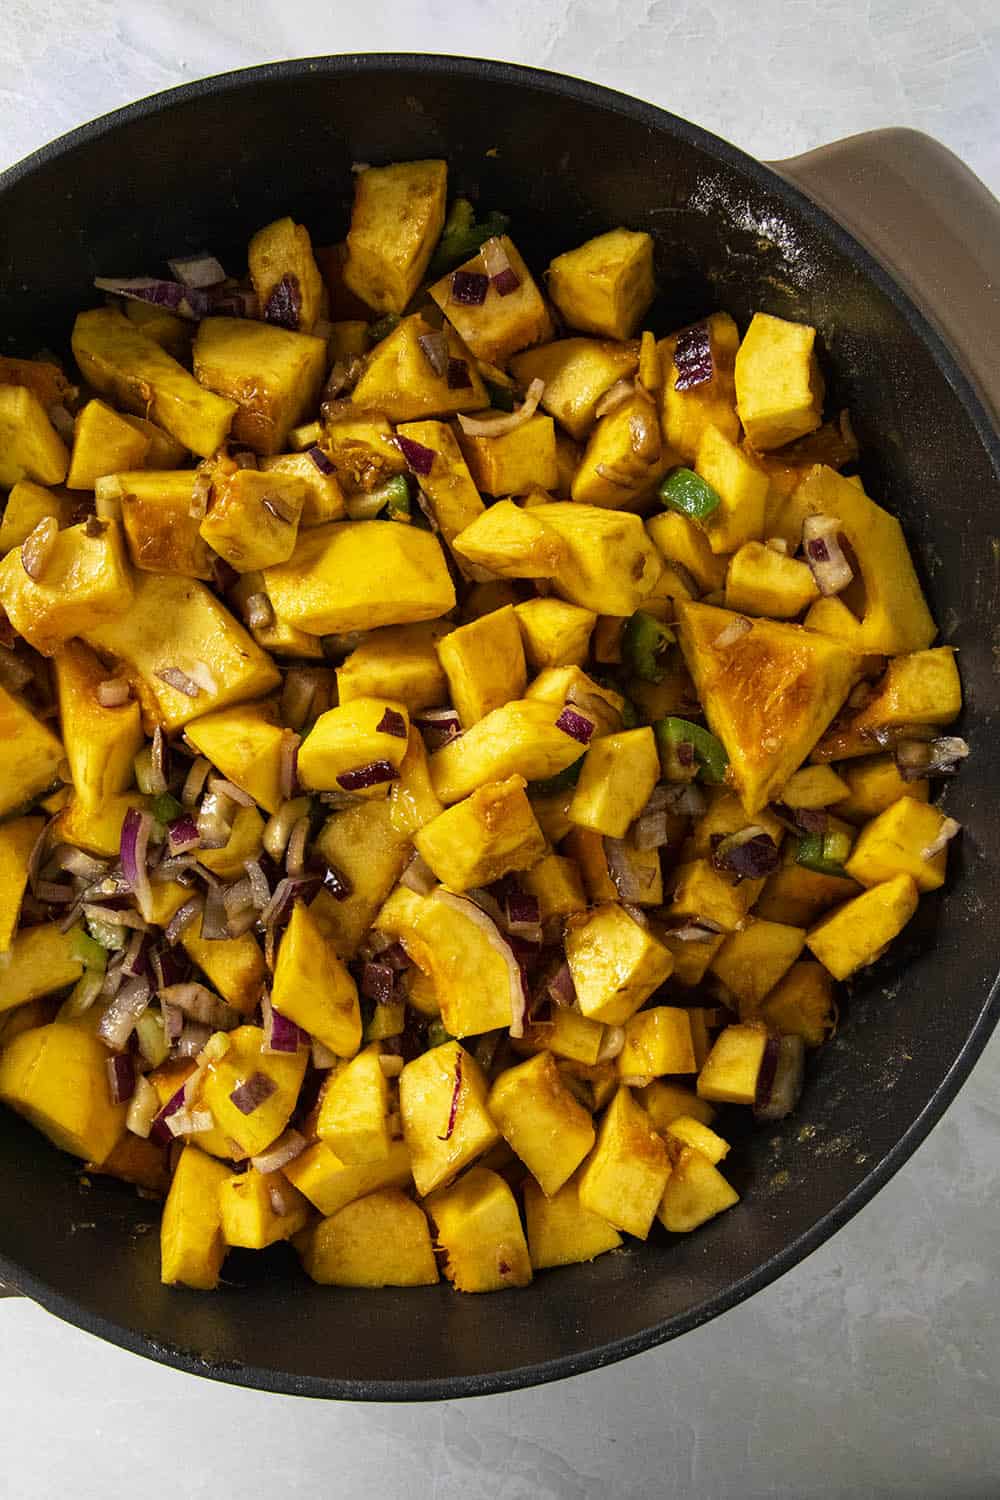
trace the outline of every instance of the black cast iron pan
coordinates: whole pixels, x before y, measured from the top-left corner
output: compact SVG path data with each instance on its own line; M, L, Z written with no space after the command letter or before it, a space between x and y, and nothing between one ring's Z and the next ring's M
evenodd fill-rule
M236 266L252 230L283 212L305 221L320 244L344 233L352 162L447 156L453 185L511 213L518 244L535 267L593 233L620 223L655 234L661 295L652 325L662 332L721 306L743 321L757 308L816 323L822 334L833 403L850 407L861 439L868 489L902 517L945 640L959 647L972 756L948 795L948 810L966 825L947 890L927 899L891 956L853 986L841 1031L816 1062L798 1115L781 1125L747 1134L730 1159L743 1204L691 1236L630 1248L589 1265L541 1275L526 1292L477 1298L439 1289L353 1293L309 1285L285 1248L229 1261L234 1285L213 1296L159 1286L156 1207L101 1179L82 1187L76 1166L10 1114L0 1120L0 1278L95 1335L187 1371L263 1389L332 1398L389 1400L471 1396L562 1377L642 1351L714 1317L787 1270L852 1216L905 1161L956 1093L997 1020L1000 848L992 794L1000 776L993 628L1000 584L1000 442L995 424L944 341L873 258L786 179L701 130L650 106L574 80L499 64L437 57L356 56L284 63L199 82L119 111L50 145L0 178L0 346L22 353L64 344L75 311L95 301L93 274L142 273L171 256L209 247ZM954 159L925 139L900 132L855 141L785 166L901 267L987 397L1000 398L996 247L999 207Z

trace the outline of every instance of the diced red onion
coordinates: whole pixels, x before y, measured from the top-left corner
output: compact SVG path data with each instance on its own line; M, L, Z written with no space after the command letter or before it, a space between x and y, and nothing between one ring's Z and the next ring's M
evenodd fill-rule
M279 756L279 778L281 795L287 800L295 796L299 786L298 775L298 756L301 743L301 736L293 731L286 729L282 735Z
M636 849L643 851L661 848L667 845L670 841L669 813L665 810L642 813L636 821L633 830L633 838Z
M295 899L317 889L319 884L319 877L292 877L286 876L278 882L268 906L261 912L261 921L267 928L282 925L290 916L290 911Z
M219 796L225 797L243 807L253 807L255 804L252 796L232 781L218 777L213 776L209 778L208 786L210 793Z
M702 942L712 941L720 935L718 927L704 919L700 921L690 921L678 927L670 929L667 934L670 938L685 942L693 941Z
M149 983L145 978L137 977L122 985L103 1014L97 1028L97 1035L110 1048L120 1051L125 1047L138 1019L148 1006L151 996Z
M302 307L302 290L297 276L292 273L287 273L281 277L272 290L263 309L263 320L291 331L298 331L300 327Z
M628 401L633 398L636 392L635 380L626 378L622 378L615 382L602 396L595 409L595 418L599 419L613 412Z
M311 1038L298 1025L282 1015L274 1008L269 996L266 993L262 999L262 1012L264 1020L264 1039L263 1050L270 1053L285 1054L293 1054L301 1047L310 1047Z
M489 277L483 273L457 270L451 276L450 301L465 306L481 306L485 301L489 285Z
M140 931L135 931L124 954L122 962L122 969L124 974L130 977L148 976L149 966L147 955L149 940L148 934Z
M616 1025L606 1025L600 1048L596 1060L597 1064L606 1063L612 1061L619 1056L624 1046L626 1035L624 1027Z
M377 727L377 732L403 739L408 737L407 725L403 715L391 708L387 708L384 713Z
M674 365L677 373L674 384L676 390L684 391L710 381L715 374L708 323L701 322L683 330L677 337L674 352Z
M399 770L387 760L381 759L343 773L336 777L339 786L344 790L350 792L359 791L399 779Z
M253 905L259 911L263 911L271 899L270 885L258 860L248 860L243 863L251 888Z
M137 1080L126 1117L126 1127L132 1133L144 1139L149 1138L153 1122L160 1109L159 1098L155 1089L146 1078L140 1076Z
M90 883L101 880L108 873L109 861L97 859L71 845L59 845L52 852L46 864L46 869L61 870Z
M569 964L565 961L554 974L547 987L548 994L555 1004L564 1008L574 1008L577 999L575 986Z
M310 820L307 815L297 821L292 830L286 851L285 866L287 874L292 877L299 878L305 873L306 855L306 846L310 830Z
M121 1053L109 1057L106 1062L111 1102L116 1105L124 1103L131 1099L135 1090L136 1075L134 1063L131 1054Z
M447 337L443 331L436 330L418 336L418 343L428 363L436 376L443 379L447 374L450 354Z
M185 780L180 799L185 807L194 807L201 796L207 778L211 771L211 764L205 756L198 756L192 763Z
M492 285L497 294L502 297L508 296L520 287L521 281L514 269L508 266L505 270L497 274L492 280Z
M405 868L400 878L400 884L419 895L427 896L435 889L438 883L437 878L432 870L418 853L415 853Z
M505 247L500 236L492 236L483 243L480 249L484 262L487 275L491 280L500 275L510 267L510 261Z
M511 891L506 898L506 924L509 931L518 933L521 928L536 928L540 922L540 909L537 897L520 891Z
M339 1060L337 1054L313 1037L311 1051L311 1061L314 1068L320 1070L327 1070L337 1065Z
M201 691L199 685L188 675L175 666L168 666L156 671L154 675L168 686L175 690L192 699L198 697Z
M168 259L167 263L174 277L184 286L199 289L214 287L226 280L226 273L218 260L207 252L199 255L172 259Z
M826 809L818 808L814 809L798 807L792 810L795 824L804 831L810 833L824 833L829 829L830 815Z
M367 961L364 966L360 988L363 996L379 1003L388 1004L393 1000L395 977L394 970L387 965Z
M88 920L94 920L107 925L124 927L144 932L148 930L149 923L137 912L127 908L118 908L90 902L84 902L83 911Z
M168 825L167 834L167 841L171 855L178 856L198 847L200 843L200 838L196 822L189 814L183 814Z
M522 972L511 946L502 936L496 924L474 901L440 888L428 899L434 900L461 914L478 927L490 945L504 961L507 968L512 1017L509 1031L514 1038L523 1036L526 1001Z
M260 1072L256 1072L231 1092L229 1099L241 1114L249 1117L277 1091L277 1085L271 1077Z
M437 1138L445 1142L451 1139L456 1124L461 1095L463 1053L460 1047L455 1058L454 1080L445 1132Z
M716 650L724 650L733 645L752 629L752 622L744 616L737 615L729 622L715 639L713 644Z
M804 554L821 595L829 597L839 594L852 580L854 575L840 544L839 537L841 525L838 519L823 515L809 515L803 522L802 538Z
M397 435L396 442L410 470L415 474L422 476L429 475L433 467L434 461L436 455L434 450L408 437Z
M160 1144L167 1145L174 1135L169 1126L169 1122L172 1117L185 1108L185 1090L183 1084L171 1097L154 1118L150 1132L151 1137Z
M74 901L74 889L70 886L57 883L46 880L38 880L34 894L38 900L46 904L63 905Z
M488 437L504 435L519 428L535 414L545 389L544 382L539 378L534 378L527 389L524 401L518 409L511 413L501 413L486 417L470 417L461 412L456 415L462 431L467 435Z
M308 1143L297 1130L290 1128L284 1132L268 1150L251 1158L252 1166L259 1172L263 1174L279 1171L304 1152Z
M52 556L58 536L58 525L54 517L48 516L41 519L22 544L20 550L21 563L24 571L33 582L39 583Z
M177 1058L195 1058L200 1054L212 1034L211 1028L202 1022L182 1019L181 1012L172 1007L182 1024L173 1050Z
M151 892L148 875L147 862L148 844L153 825L152 815L134 808L128 808L123 821L120 843L120 858L123 875L133 892L143 918L148 922L151 908Z
M429 752L435 751L461 734L461 725L457 712L451 708L424 710L413 718L413 722L422 734Z
M759 879L771 873L778 867L780 857L777 846L767 832L759 825L751 825L722 839L713 852L712 861L715 868L736 875L740 878Z
M209 791L203 796L197 817L197 826L201 848L206 849L224 848L230 841L237 805L226 793Z
M278 863L283 859L292 829L301 817L309 814L309 801L304 796L284 801L277 812L270 817L264 829L262 840L264 849L271 859Z
M467 362L461 358L452 357L448 360L446 376L448 388L452 390L471 387L472 381Z
M241 1019L235 1011L205 986L195 982L189 982L169 986L159 992L160 1003L176 1007L186 1015L217 1030L231 1030Z
M271 516L285 524L292 525L295 521L295 513L279 496L267 495L261 498L261 505Z
M223 901L226 913L228 917L241 914L245 911L254 909L253 896L253 888L248 877L244 877L225 888L223 892Z
M275 622L274 610L266 593L258 592L248 596L245 604L244 615L247 624L251 631L263 631L271 629Z
M100 706L111 709L126 705L131 699L131 687L129 681L121 676L101 681L97 686L95 696Z
M194 1135L210 1131L214 1127L214 1122L211 1112L207 1110L197 1110L181 1109L170 1116L166 1123L171 1136L176 1137Z
M200 936L203 941L222 941L229 937L223 890L218 884L208 886L203 910Z
M172 281L148 277L115 278L94 277L94 287L111 294L161 307L189 320L197 321L206 316L210 309L210 303L204 291Z
M75 435L75 418L61 402L57 402L48 407L47 412L50 421L53 427L64 442L71 446Z
M797 1035L785 1035L779 1039L768 1037L757 1082L754 1115L758 1120L776 1120L784 1118L795 1108L801 1094L804 1077L805 1049L803 1039Z
M944 819L937 835L931 843L921 851L921 860L926 861L933 860L961 830L962 825L953 818L948 817Z
M555 727L583 745L587 745L592 737L595 726L593 721L582 715L567 704L564 708L555 722Z
M308 456L322 475L328 476L334 473L334 466L328 457L318 445L313 444L306 451Z
M204 898L202 894L197 894L182 904L171 918L164 932L164 937L167 944L172 947L178 942L183 934L200 916L203 908Z

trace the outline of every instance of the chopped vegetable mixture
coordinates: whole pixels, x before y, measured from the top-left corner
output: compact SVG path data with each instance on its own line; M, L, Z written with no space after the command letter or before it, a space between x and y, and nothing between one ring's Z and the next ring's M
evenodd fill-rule
M620 227L559 254L538 278L520 256L504 213L448 198L445 161L359 168L347 241L314 248L307 228L283 217L253 235L241 277L206 253L169 261L169 275L99 278L105 302L76 317L69 360L0 359L0 920L0 1099L96 1172L162 1197L162 1280L214 1289L229 1249L291 1240L314 1281L348 1286L427 1285L443 1274L462 1292L524 1286L538 1269L593 1259L632 1237L692 1231L739 1201L724 1172L731 1105L773 1122L796 1107L807 1059L836 1026L836 987L879 957L944 877L957 823L928 799L969 752L947 729L962 708L955 660L936 634L898 521L864 491L848 413L826 413L814 329L759 311L743 330L722 310L667 336L647 325L655 294L652 238Z

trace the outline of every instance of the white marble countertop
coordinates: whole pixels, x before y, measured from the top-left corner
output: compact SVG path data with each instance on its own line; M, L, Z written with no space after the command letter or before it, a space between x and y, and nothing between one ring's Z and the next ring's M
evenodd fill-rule
M993 1497L1000 1491L1000 1318L996 1296L1000 1043L996 1038L942 1123L894 1181L838 1236L768 1291L677 1343L590 1376L510 1396L418 1407L360 1407L299 1401L220 1387L161 1368L94 1341L24 1301L0 1302L1 1500L101 1500L124 1493L263 1500L333 1491L343 1500L411 1494L419 1500L592 1500L607 1496L720 1500L840 1500L844 1497ZM1 165L115 105L198 76L272 59L330 51L417 50L486 55L579 74L653 100L770 159L874 126L908 124L938 136L1000 193L1000 10L993 0L764 0L750 6L732 0L618 0L614 8L597 0L467 0L460 10L437 0L370 0L358 9L306 0L147 0L128 8L103 0L5 0L0 46Z

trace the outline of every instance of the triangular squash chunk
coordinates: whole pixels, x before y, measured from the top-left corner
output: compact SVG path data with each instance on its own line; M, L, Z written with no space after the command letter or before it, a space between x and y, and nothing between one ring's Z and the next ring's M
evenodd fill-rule
M843 703L860 673L861 657L841 643L795 625L755 618L744 631L730 628L743 617L707 604L678 602L679 642L712 731L723 743L730 759L730 778L749 816L778 796L789 777L802 764Z

